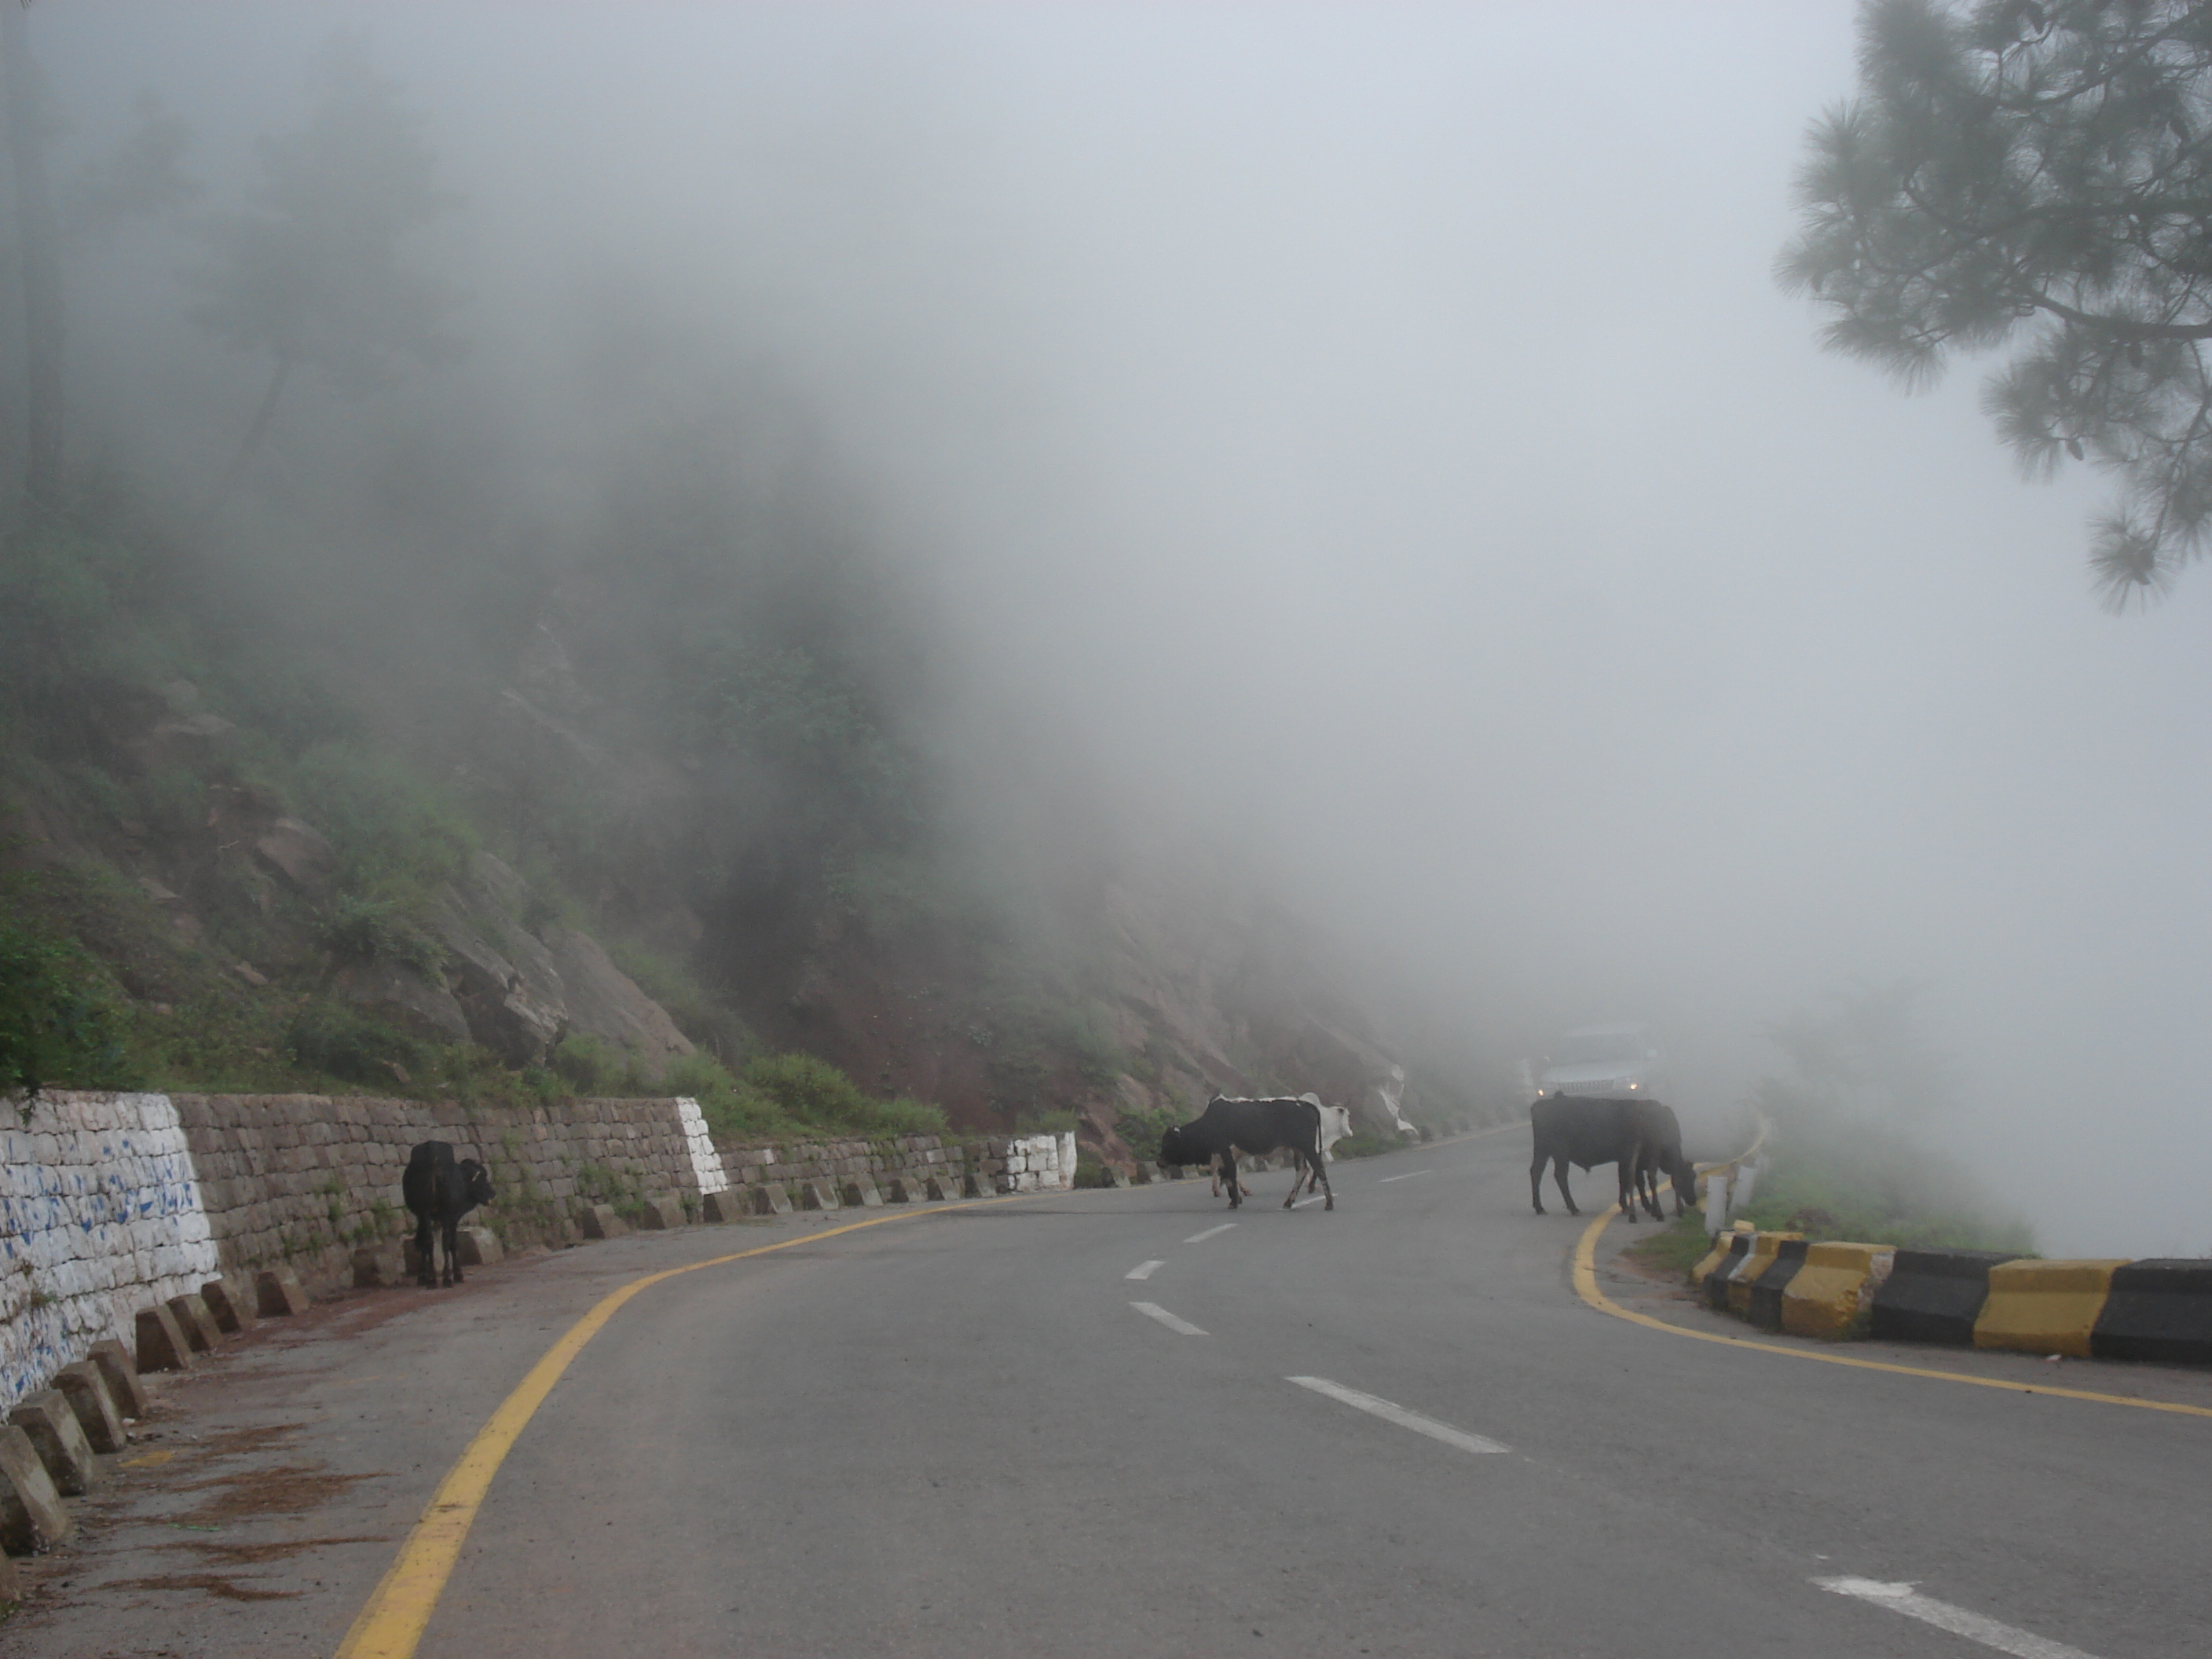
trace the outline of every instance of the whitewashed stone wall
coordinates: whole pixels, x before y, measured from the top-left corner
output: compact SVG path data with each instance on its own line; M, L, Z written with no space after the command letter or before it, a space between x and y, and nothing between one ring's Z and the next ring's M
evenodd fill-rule
M132 1340L137 1310L198 1288L217 1273L217 1255L189 1148L174 1107L166 1095L73 1095L0 1103L0 1413L46 1382L61 1366L84 1357L94 1342L112 1336Z
M1073 1132L993 1139L987 1143L983 1169L994 1177L997 1190L1004 1194L1070 1188L1073 1186L1077 1154Z
M731 1183L696 1098L677 1097L675 1102L697 1188L702 1195L726 1191Z

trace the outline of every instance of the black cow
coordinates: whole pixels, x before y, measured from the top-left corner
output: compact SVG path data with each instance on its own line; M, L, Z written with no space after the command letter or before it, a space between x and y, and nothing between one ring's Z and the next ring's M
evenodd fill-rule
M1542 1215L1540 1185L1544 1165L1550 1163L1560 1195L1571 1214L1579 1214L1568 1186L1565 1169L1570 1163L1587 1170L1604 1163L1616 1164L1620 1208L1633 1222L1639 1199L1653 1219L1664 1219L1656 1191L1656 1172L1664 1172L1673 1179L1680 1206L1694 1199L1694 1171L1681 1156L1679 1125L1672 1110L1657 1101L1587 1097L1560 1094L1535 1101L1529 1109L1534 1142L1530 1175L1533 1207Z
M1639 1145L1635 1183L1655 1218L1660 1218L1661 1207L1657 1193L1657 1176L1662 1174L1670 1180L1676 1200L1677 1219L1697 1204L1695 1166L1683 1155L1679 1121L1672 1109L1656 1099L1632 1103L1639 1108Z
M490 1202L495 1194L485 1165L473 1159L456 1160L452 1144L430 1140L413 1146L402 1182L404 1200L416 1219L415 1241L418 1261L418 1283L424 1287L459 1285L464 1280L458 1256L458 1228L464 1215L478 1206ZM443 1247L444 1267L442 1280L434 1271L434 1243Z
M1320 1173L1327 1210L1334 1209L1334 1194L1322 1153L1321 1108L1300 1098L1232 1099L1216 1095L1196 1121L1165 1131L1158 1159L1165 1165L1192 1165L1219 1162L1232 1209L1242 1206L1243 1190L1235 1163L1238 1152L1261 1158L1284 1148ZM1302 1171L1297 1174L1283 1207L1289 1208L1296 1198Z

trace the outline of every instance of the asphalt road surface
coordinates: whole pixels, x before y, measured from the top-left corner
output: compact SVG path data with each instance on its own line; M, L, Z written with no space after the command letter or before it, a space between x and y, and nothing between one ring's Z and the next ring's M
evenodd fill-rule
M617 1654L978 1656L1303 1655L2020 1656L2141 1659L2212 1653L2212 1419L1808 1363L1639 1328L1577 1299L1568 1262L1584 1222L1528 1212L1525 1129L1337 1166L1338 1207L1279 1208L1288 1174L1257 1176L1260 1197L1233 1215L1198 1182L923 1210L890 1224L819 1238L854 1216L623 1240L478 1274L459 1292L382 1291L264 1339L173 1392L175 1459L125 1471L75 1564L0 1640L28 1659L64 1655L334 1653L446 1468L544 1349L608 1290L642 1273L813 1232L792 1248L678 1276L638 1293L574 1359L501 1465L421 1636L424 1659ZM1852 1346L1849 1353L2212 1407L2206 1373ZM1617 1271L1605 1279L1621 1299L1692 1328L1741 1332ZM319 1495L289 1509L254 1495L289 1479ZM1611 1189L1603 1171L1577 1182L1587 1211Z

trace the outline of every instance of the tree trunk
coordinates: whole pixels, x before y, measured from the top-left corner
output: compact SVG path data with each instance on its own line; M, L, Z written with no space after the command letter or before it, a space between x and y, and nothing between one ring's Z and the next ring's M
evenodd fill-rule
M195 536L209 526L250 465L266 436L289 374L292 360L287 356L278 357L270 381L252 423L210 498L193 524Z
M41 77L29 51L23 4L0 0L0 96L4 96L4 129L13 171L26 325L27 431L23 494L32 508L52 507L59 499L64 453L63 358L64 326L58 238L46 171L40 106L43 91Z

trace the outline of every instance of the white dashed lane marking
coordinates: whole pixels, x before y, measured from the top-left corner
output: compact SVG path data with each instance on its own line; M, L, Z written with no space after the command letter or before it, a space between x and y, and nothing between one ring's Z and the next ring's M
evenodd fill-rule
M1431 1173L1431 1170L1425 1169L1390 1176L1381 1178L1376 1184L1385 1184Z
M1305 1207L1310 1205L1326 1202L1326 1195L1316 1195L1297 1200L1290 1206L1293 1209Z
M1239 1224L1233 1222L1227 1222L1202 1231L1185 1240L1185 1243L1194 1243L1205 1241L1232 1229Z
M1192 1336L1205 1336L1208 1333L1151 1302L1132 1302L1129 1306L1179 1334Z
M1324 1395L1401 1426L1472 1454L1498 1454L1510 1449L1501 1443L1445 1425L1382 1399L1315 1376L1290 1376L1285 1380Z
M1165 1263L1161 1261L1154 1260L1144 1262L1127 1273L1124 1278L1132 1280L1145 1280Z
M2019 1659L2092 1659L2081 1650L2025 1632L1958 1607L1920 1595L1911 1583L1889 1583L1855 1577L1816 1578L1812 1582L1825 1590L1857 1599L1917 1619Z

